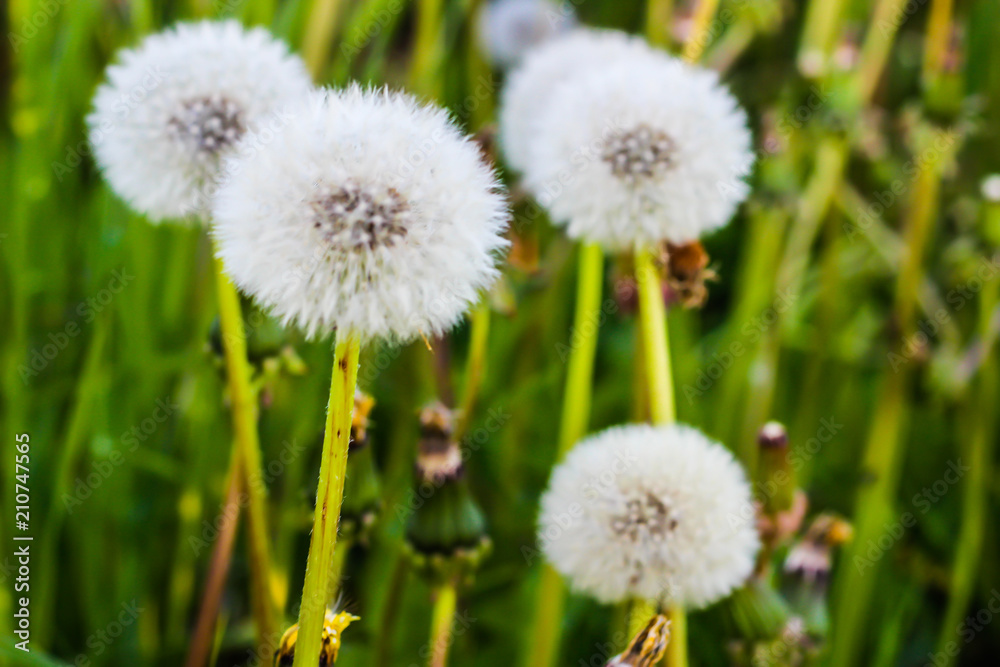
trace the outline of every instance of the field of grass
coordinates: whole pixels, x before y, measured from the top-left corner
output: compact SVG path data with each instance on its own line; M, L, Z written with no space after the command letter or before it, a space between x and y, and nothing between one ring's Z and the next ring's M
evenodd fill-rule
M837 547L828 589L781 580L781 564L796 536L777 546L766 590L781 589L787 604L754 589L689 615L688 640L691 665L977 665L1000 653L1000 486L995 475L1000 404L1000 179L1000 88L1000 3L982 0L575 0L569 3L581 23L641 34L677 53L697 43L700 63L717 70L750 116L757 155L748 199L728 226L703 240L716 278L701 309L669 304L668 323L677 416L730 447L752 472L755 492L772 499L773 470L757 465L757 432L770 419L787 425L794 480L810 503L800 533L818 516L829 513L851 524L854 538ZM84 120L115 51L180 20L228 16L266 27L303 55L317 83L337 87L354 80L409 90L447 107L470 134L492 128L506 73L489 65L476 38L480 0L8 0L0 21L5 40L0 61L0 482L0 665L179 666L189 652L220 540L235 537L210 640L212 665L271 665L274 637L259 651L260 613L253 609L255 541L225 499L233 438L210 239L197 225L151 225L114 195L93 162ZM566 382L568 359L596 331L592 405L586 431L649 418L631 257L605 256L599 313L573 326L580 247L553 226L497 158L513 200L512 251L497 287L448 338L396 347L374 343L362 348L359 387L375 398L369 430L380 506L373 524L354 539L344 539L340 606L360 617L343 633L340 666L427 664L434 602L445 590L420 575L404 543L408 519L429 502L413 486L420 409L434 399L469 408L462 441L470 492L484 514L492 549L469 580L460 582L448 661L454 665L530 665L543 560L535 544L535 514L557 453ZM245 302L249 352L258 399L273 635L296 622L308 550L332 359L330 339L308 342ZM624 611L570 594L563 610L558 665L598 665L624 648ZM16 649L19 598L30 594L30 654ZM31 499L27 530L15 523L16 484L26 481ZM29 435L30 477L17 480L18 435ZM30 543L30 592L23 592L15 549ZM787 619L808 616L809 641L787 634Z

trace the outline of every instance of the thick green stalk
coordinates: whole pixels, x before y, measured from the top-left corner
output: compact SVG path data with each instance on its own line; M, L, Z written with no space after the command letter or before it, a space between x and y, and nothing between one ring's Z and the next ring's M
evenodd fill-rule
M240 471L243 477L242 486L246 496L247 530L251 578L251 599L256 627L258 646L265 646L276 628L274 595L270 583L270 557L265 490L263 479L258 424L257 394L252 385L250 365L247 359L247 343L238 291L222 270L221 260L215 258L215 266L220 324L232 414L234 445L240 456L232 459L230 474Z
M840 19L845 6L845 0L810 0L806 13L797 60L799 69L808 76L824 74L840 24Z
M664 425L676 422L676 410L670 356L667 322L660 275L655 265L655 259L651 248L642 248L635 255L635 275L638 287L640 330L646 364L650 412L653 424ZM679 606L671 606L668 612L671 623L671 637L666 656L666 664L672 667L686 667L688 663L687 652L685 611ZM632 607L630 618L630 636L638 632L657 611L648 601L636 601Z
M430 656L429 663L430 667L446 667L449 649L452 642L451 632L457 601L457 590L454 582L450 581L437 587L434 596L430 638Z
M878 566L864 556L872 543L877 541L893 517L893 508L902 461L901 450L901 431L911 367L902 355L905 342L915 329L915 310L922 279L922 262L937 210L940 166L947 156L939 152L918 175L912 189L905 220L906 250L897 280L894 316L899 334L890 351L903 361L890 361L891 367L886 371L865 450L860 479L869 480L860 490L856 499L856 533L844 556L839 573L833 630L831 664L835 667L845 667L856 664L864 639ZM933 131L931 140L939 136L939 131Z
M864 104L870 100L883 73L894 38L900 23L899 19L909 0L879 0L871 20L864 40L859 58L859 67L857 75L857 92L859 103Z
M599 245L587 242L579 247L577 293L558 443L557 460L562 458L586 433L590 416L593 368L599 324L603 281L603 253ZM535 606L536 614L528 646L527 664L531 667L549 667L556 662L560 640L565 587L560 575L547 563L542 566Z
M293 667L314 667L321 648L321 637L328 600L328 594L344 487L354 396L357 380L360 340L355 332L338 332L332 374L313 524L299 616L299 632Z
M653 424L670 424L676 420L676 410L670 356L666 314L660 276L656 267L652 250L647 248L637 251L635 259L635 271L639 297L639 318L647 371L648 388L650 396L650 411Z

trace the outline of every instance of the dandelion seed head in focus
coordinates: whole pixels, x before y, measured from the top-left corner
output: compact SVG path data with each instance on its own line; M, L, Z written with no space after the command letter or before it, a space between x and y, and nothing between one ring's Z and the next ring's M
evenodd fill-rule
M97 89L92 113L88 117L89 137L98 163L113 190L134 208L155 221L205 213L222 158L233 151L241 139L282 107L309 93L311 80L300 58L289 53L288 47L261 28L247 29L231 21L182 23L166 31L148 37L135 48L123 51L107 71L107 81Z
M638 598L677 603L690 608L702 607L728 594L751 574L759 541L753 518L750 488L742 469L728 451L693 428L679 425L664 426L632 425L609 429L580 442L556 468L541 502L539 537L546 557L574 588L607 603Z
M499 256L506 246L507 203L492 168L484 163L478 147L455 127L445 110L420 104L408 95L353 86L342 92L316 91L296 114L296 121L282 128L252 156L235 155L226 160L224 184L216 194L213 216L223 264L238 286L283 320L317 337L339 328L355 331L363 337L405 342L420 336L435 336L451 328L496 276Z
M691 242L727 223L750 190L744 181L753 162L752 144L745 114L714 73L663 55L608 65L586 76L572 77L555 87L537 122L539 135L525 179L529 188L558 222L566 225L569 236L593 241L615 250L666 241L677 244Z

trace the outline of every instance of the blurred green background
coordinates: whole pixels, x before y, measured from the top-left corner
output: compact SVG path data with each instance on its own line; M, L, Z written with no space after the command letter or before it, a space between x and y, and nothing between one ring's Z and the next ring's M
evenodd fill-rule
M858 619L856 665L926 665L951 640L961 645L956 665L984 664L1000 651L1000 624L982 621L1000 586L996 462L998 292L1000 288L1000 182L987 180L1000 166L1000 2L975 1L724 0L710 27L703 63L718 69L750 114L758 149L752 195L732 224L704 242L717 276L704 309L669 308L679 419L695 425L750 457L757 429L770 418L787 423L812 514L832 510L854 521L860 505L885 502L886 512L840 560L831 589L832 618ZM129 211L104 185L88 151L84 120L94 91L116 51L180 19L227 16L266 26L306 56L320 83L340 85L351 79L408 88L450 107L471 133L491 125L504 74L485 63L476 39L477 0L249 0L162 2L135 0L10 0L2 12L0 167L0 313L2 349L0 665L181 665L204 583L229 460L230 425L220 364L209 343L216 310L209 239L194 226L154 226ZM525 558L523 547L534 547L534 512L554 458L573 308L576 249L530 202L517 197L515 256L493 296L485 376L468 435L470 484L488 519L494 551L460 599L452 665L521 665L540 561ZM406 569L400 553L412 481L418 408L462 381L469 336L466 323L429 353L421 342L400 350L375 346L362 352L361 387L376 397L372 434L384 505L369 543L354 546L346 562L343 604L363 619L346 631L339 665L422 664L430 614L429 586ZM277 464L268 479L274 575L287 594L283 623L293 623L305 562L331 356L329 342L308 343L256 320L250 351L262 358L290 345L305 364L296 374L267 365L260 424L264 465ZM645 417L635 378L635 315L626 259L608 258L591 429ZM25 432L31 440L32 654L13 651L15 434ZM223 599L217 665L253 665L246 554L241 532ZM561 665L599 664L615 612L581 597L568 603ZM692 664L725 666L733 633L717 607L691 616ZM571 4L582 23L643 33L648 9L641 0L578 0ZM866 539L909 512L916 521L878 548L871 569L856 567L854 557L871 558ZM656 3L675 19L658 36L676 49L695 3ZM884 473L874 482L863 459L866 447ZM968 643L958 626L979 612L981 617ZM956 461L969 468L956 482L940 483ZM857 599L848 575L852 568L870 592Z

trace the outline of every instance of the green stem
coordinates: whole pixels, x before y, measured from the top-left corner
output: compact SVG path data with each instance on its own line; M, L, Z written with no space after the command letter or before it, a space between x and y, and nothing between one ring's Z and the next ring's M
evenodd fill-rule
M948 649L948 643L959 643L961 622L971 599L980 561L989 503L988 475L995 445L996 416L995 409L998 398L998 375L995 354L992 349L991 323L1000 297L1000 285L995 280L985 283L980 299L980 342L990 346L984 352L985 357L973 393L974 399L968 400L966 418L961 423L973 425L967 452L970 470L964 486L961 526L953 562L949 597L936 653L945 657L945 665L951 664L951 653ZM957 437L961 443L967 432L963 428Z
M416 19L416 33L411 73L411 86L415 92L435 99L440 89L437 74L440 61L439 39L442 23L443 0L417 0Z
M879 0L869 25L859 58L859 67L857 71L857 86L858 104L865 105L871 98L884 70L895 35L901 22L898 20L909 0Z
M431 646L429 667L446 667L449 649L452 641L451 632L457 601L457 590L454 582L450 581L437 587L434 594L430 639Z
M344 487L354 396L357 380L360 339L355 332L338 332L332 374L312 534L308 553L305 578L299 615L299 632L293 667L314 667L321 650L321 637L328 600L328 594Z
M650 398L650 411L653 424L672 424L676 419L675 400L671 366L666 314L659 271L656 267L652 249L645 248L636 252L635 265L636 280L638 285L640 326L646 363L648 387Z
M825 73L836 36L837 36L845 4L845 0L810 0L806 12L800 45L797 56L798 68L807 76L816 76Z
M919 173L912 190L904 223L906 231L906 250L897 280L894 316L899 336L890 351L903 361L890 361L892 367L886 371L863 458L862 479L871 481L861 488L856 499L856 533L844 556L840 572L830 665L840 667L856 664L864 639L878 566L865 558L870 542L877 541L892 517L901 465L901 435L910 367L902 355L905 342L915 329L915 310L922 277L923 258L937 210L941 166L947 157L939 154ZM930 140L938 136L939 130L930 133Z
M656 266L652 248L643 248L637 251L635 259L635 275L638 288L640 329L646 365L650 412L653 424L662 425L673 424L676 420L676 411L669 345L666 310L664 304L661 278ZM686 622L684 609L673 605L669 610L672 636L666 657L666 664L672 667L687 667ZM636 634L656 613L655 607L645 600L635 600L632 606L630 617L630 635Z
M303 56L307 66L316 81L321 80L324 69L329 59L330 48L335 38L335 34L341 8L341 0L314 0L303 41Z
M692 21L690 32L685 43L682 54L683 59L689 62L696 62L704 51L710 39L709 28L718 8L719 0L699 0Z
M577 291L556 460L562 458L586 433L590 416L593 368L597 342L603 282L603 253L599 245L587 242L579 247ZM549 667L555 663L559 648L565 587L560 575L547 563L542 566L535 607L536 614L528 644L527 664L532 667Z
M649 0L647 4L646 19L646 37L651 44L658 46L667 46L670 42L670 27L672 22L673 6L673 0Z
M220 324L232 414L234 445L239 456L233 458L230 474L239 471L243 478L242 485L246 500L248 546L251 572L251 599L256 627L258 646L265 646L276 629L274 594L270 584L270 553L268 535L265 490L263 479L258 424L257 394L252 386L250 365L247 359L247 339L244 327L239 296L236 288L224 273L220 260L216 257L215 266Z
M483 299L474 311L471 319L470 346L465 371L465 380L459 414L459 421L454 433L455 440L461 441L469 425L485 371L486 354L489 335L491 314L488 299L485 295Z

